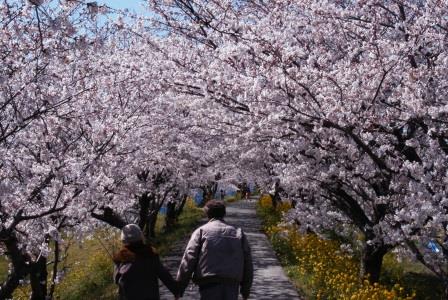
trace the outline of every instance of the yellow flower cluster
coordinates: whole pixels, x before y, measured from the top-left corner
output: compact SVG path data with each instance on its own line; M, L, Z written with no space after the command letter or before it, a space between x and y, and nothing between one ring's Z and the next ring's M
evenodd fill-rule
M268 194L263 194L260 198L259 203L260 207L264 209L272 208L272 197ZM283 201L277 204L277 211L281 213L288 211L290 208L291 210L291 205L289 201Z
M298 261L298 271L301 275L310 278L309 283L316 292L316 299L333 299L356 300L409 300L415 297L404 295L403 290L397 283L392 290L378 284L372 284L367 280L359 280L359 266L357 261L349 255L340 251L340 245L335 241L327 240L323 240L313 234L301 235L294 229L290 228L288 237Z
M338 242L331 240L325 240L320 238L314 234L300 234L297 229L291 226L284 226L277 224L266 227L266 232L272 242L278 245L287 243L289 251L293 252L297 266L293 272L297 274L307 287L307 289L313 291L313 298L317 299L368 300L410 300L415 298L415 295L405 295L403 288L396 284L392 289L376 284L372 284L367 280L361 280L359 277L359 262L353 257L346 253L342 252ZM269 207L270 203L270 197L264 195L260 200L260 206L265 209ZM278 211L284 211L287 207L279 206Z
M263 208L271 208L272 206L272 199L270 195L268 194L262 194L259 200L259 205Z

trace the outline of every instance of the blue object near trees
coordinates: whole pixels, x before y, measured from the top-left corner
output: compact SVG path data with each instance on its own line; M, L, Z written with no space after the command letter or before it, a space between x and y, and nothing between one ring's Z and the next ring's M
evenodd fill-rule
M434 253L440 253L441 250L440 249L437 243L433 240L432 240L428 242L427 247L429 249Z
M196 204L199 205L202 203L204 198L202 190L197 189L199 190L195 190L193 191L194 195L193 198Z

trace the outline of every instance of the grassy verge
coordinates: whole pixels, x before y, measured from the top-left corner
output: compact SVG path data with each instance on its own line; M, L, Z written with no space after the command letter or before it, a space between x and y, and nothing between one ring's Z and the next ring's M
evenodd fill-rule
M282 212L288 209L287 205L282 204L277 211L273 209L269 197L263 195L256 211L263 221L264 228L286 272L301 294L307 299L356 299L360 300L377 299L392 299L396 300L411 299L441 299L441 283L424 269L421 265L410 260L398 261L393 254L388 254L384 261L380 284L371 285L367 281L358 279L359 269L359 262L354 256L342 251L339 242L334 240L323 240L312 234L299 234L296 229L289 226L280 225Z
M421 264L405 258L398 260L395 254L390 253L385 256L383 262L383 266L380 281L380 283L390 287L395 282L400 282L407 293L415 292L416 295L415 300L444 300L443 291L443 282L431 273Z
M298 266L298 260L294 253L291 245L284 239L275 239L266 231L281 222L281 211L273 209L272 205L262 203L261 201L271 201L262 199L257 207L257 214L262 220L263 227L269 238L275 252L286 273L298 290L299 294L303 296L307 299L311 299L313 292L306 284L307 280L297 272Z
M107 230L99 230L90 238L79 243L76 243L70 247L67 258L63 267L66 273L61 281L56 288L56 299L65 299L69 300L82 299L112 299L116 298L115 291L112 280L113 266L110 255L119 249L118 235L118 231L109 229Z
M160 234L155 244L158 251L162 256L168 253L172 244L176 241L190 234L193 230L198 224L199 220L204 216L203 210L197 207L190 203L184 210L184 211L179 218L176 228L168 233ZM161 232L163 230L161 225L158 226L158 232ZM164 218L160 218L160 224L164 224Z
M8 268L8 264L7 260L3 257L0 257L0 282L2 282L6 279L7 275Z
M117 299L117 289L115 285L112 281L113 265L111 258L111 254L119 250L121 244L119 241L119 231L109 228L99 230L89 238L82 241L77 241L67 238L65 242L71 244L67 253L67 258L61 268L65 274L57 286L55 292L55 299L72 300L99 299L97 300L113 300ZM156 237L154 244L157 250L161 256L167 254L172 244L190 233L197 225L203 214L201 209L196 208L192 201L188 201L183 212L179 217L177 224L171 231L165 233L163 228L165 221L163 216L159 216L156 227ZM29 287L25 287L18 289L14 295L15 300L29 299ZM7 269L6 262L2 257L0 260L0 273L2 277L5 274Z

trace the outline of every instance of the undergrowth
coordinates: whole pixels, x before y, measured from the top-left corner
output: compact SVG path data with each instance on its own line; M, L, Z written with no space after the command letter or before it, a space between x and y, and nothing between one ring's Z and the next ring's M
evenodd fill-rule
M391 271L386 275L387 270L395 270L399 263L392 260L384 264L385 271L383 277L388 279L379 283L372 284L366 279L359 279L359 262L354 255L342 251L340 241L329 239L324 239L314 234L301 234L294 226L282 224L282 214L290 208L289 203L283 202L274 210L270 195L261 195L257 211L264 223L264 229L288 275L306 299L314 300L323 299L372 300L399 300L426 299L421 289L409 286L409 282L402 276L400 281Z

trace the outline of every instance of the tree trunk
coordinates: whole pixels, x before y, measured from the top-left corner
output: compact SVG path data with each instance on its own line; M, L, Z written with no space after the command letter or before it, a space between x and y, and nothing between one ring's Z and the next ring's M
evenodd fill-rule
M281 200L280 201L280 196L278 192L276 191L272 197L271 200L272 198L272 204L274 209L276 209L278 204Z
M443 297L442 299L448 299L448 279L445 278L443 282L444 286Z
M176 205L174 201L169 201L166 206L165 223L165 230L167 231L171 230L174 226L176 222L177 216Z
M16 238L12 234L2 241L6 247L7 253L10 260L12 264L12 270L5 281L2 283L0 291L0 299L8 299L12 298L13 292L17 289L20 284L20 280L24 279L30 272L29 268L27 264L28 260L26 255L22 254L22 253L18 247Z
M189 195L184 195L182 199L181 203L176 210L176 220L178 217L182 212L186 203L188 196Z
M368 276L369 281L372 283L378 282L380 277L382 264L384 255L388 252L389 248L385 246L371 245L366 245L363 252L361 270L361 276Z
M117 228L121 230L127 223L115 212L111 208L107 207L103 208L102 209L103 213L102 214L98 214L92 211L91 216L96 219L104 222L108 224L113 227Z
M31 265L30 278L31 287L32 291L31 300L45 300L47 293L47 278L48 274L47 269L47 260L45 257L41 256L38 260Z
M211 185L210 192L211 190L211 199L213 199L214 198L217 191L218 185L218 183L217 182L213 182Z
M54 291L55 291L56 281L58 274L58 267L60 259L60 247L59 242L55 241L54 244L54 260L52 273L51 280L51 284L49 289L48 296L49 299L53 299Z
M19 271L13 270L11 274L8 277L3 283L0 290L0 299L12 299L12 294L19 285L19 283L20 279L24 278L25 274Z
M155 238L156 234L155 235L155 230L158 214L158 210L150 213L150 217L148 221L149 235L151 238Z
M147 220L149 212L150 207L150 203L153 199L153 197L150 197L146 192L145 194L141 195L138 200L139 204L139 220L138 224L141 229L144 229L147 224L148 220Z

